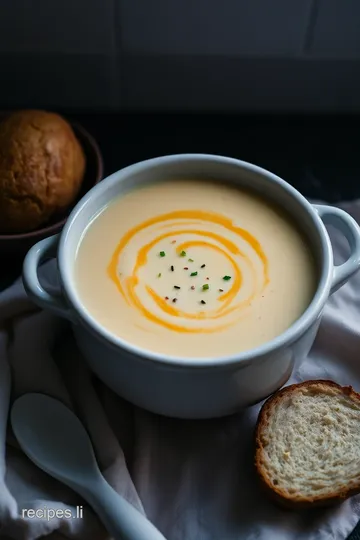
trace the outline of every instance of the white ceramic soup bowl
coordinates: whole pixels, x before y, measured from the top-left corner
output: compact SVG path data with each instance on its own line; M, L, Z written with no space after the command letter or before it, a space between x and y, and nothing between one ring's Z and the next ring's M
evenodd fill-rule
M255 165L226 157L194 154L160 157L132 165L113 174L88 192L73 210L61 234L42 240L29 250L24 262L23 278L26 291L36 304L71 321L78 345L94 373L119 395L139 406L163 415L186 418L207 418L227 415L262 400L281 387L288 379L295 365L303 360L311 348L319 326L324 306L329 296L345 283L360 267L360 230L356 222L344 211L328 206L312 205L296 190L279 177ZM180 350L178 356L170 356L147 351L139 344L127 342L107 330L89 313L79 296L74 275L76 253L85 228L97 213L114 198L149 182L188 177L227 181L243 187L249 187L286 210L306 236L316 259L318 274L317 289L312 301L302 316L285 332L261 346L232 356L201 358L182 358ZM62 292L62 296L54 296L44 289L38 278L39 264L52 256L57 256L58 269ZM334 267L332 246L323 222L336 226L349 242L351 253L346 263Z

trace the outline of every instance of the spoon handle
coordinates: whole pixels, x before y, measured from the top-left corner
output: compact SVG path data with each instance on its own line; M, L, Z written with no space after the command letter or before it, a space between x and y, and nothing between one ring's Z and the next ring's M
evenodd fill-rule
M154 527L151 522L122 497L107 483L103 477L99 475L94 481L87 485L86 489L81 491L83 496L94 510L104 525L108 532L112 535L115 540L166 540L164 536Z

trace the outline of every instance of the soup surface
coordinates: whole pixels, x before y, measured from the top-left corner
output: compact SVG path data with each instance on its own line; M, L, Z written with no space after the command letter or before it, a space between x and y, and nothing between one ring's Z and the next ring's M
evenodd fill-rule
M317 274L312 255L303 236L286 216L256 195L227 184L198 181L177 180L155 184L135 190L115 200L96 216L85 232L78 251L76 263L76 283L81 300L92 316L108 330L133 344L155 352L186 357L216 357L239 352L259 346L282 333L302 314L311 301L315 291Z

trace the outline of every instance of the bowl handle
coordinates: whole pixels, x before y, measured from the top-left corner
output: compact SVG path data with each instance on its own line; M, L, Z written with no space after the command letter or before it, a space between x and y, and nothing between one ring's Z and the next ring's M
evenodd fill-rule
M356 221L346 212L338 208L325 205L314 205L314 206L323 222L333 226L339 230L344 235L350 246L350 254L348 258L343 264L334 267L333 272L333 276L330 294L334 293L348 281L350 277L358 271L360 267L360 228Z
M45 309L47 309L75 323L75 317L67 305L65 300L61 294L57 295L51 294L44 289L39 280L38 273L39 266L44 260L56 257L58 244L60 235L58 234L44 239L35 244L28 252L24 260L23 267L23 271L22 275L24 287L28 295L36 304Z

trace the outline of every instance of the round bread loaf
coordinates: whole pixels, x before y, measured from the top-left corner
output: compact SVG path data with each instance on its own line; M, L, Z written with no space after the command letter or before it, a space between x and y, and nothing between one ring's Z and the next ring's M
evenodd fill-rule
M23 233L31 231L45 224L51 217L64 211L74 200L79 191L85 170L85 158L82 148L69 124L59 115L45 111L27 110L13 113L1 122L0 127L0 233Z

